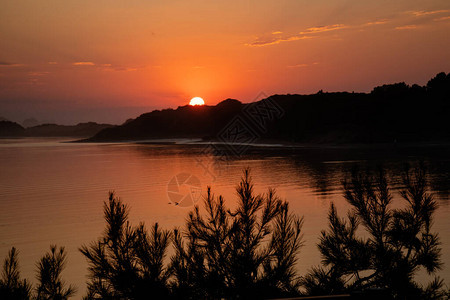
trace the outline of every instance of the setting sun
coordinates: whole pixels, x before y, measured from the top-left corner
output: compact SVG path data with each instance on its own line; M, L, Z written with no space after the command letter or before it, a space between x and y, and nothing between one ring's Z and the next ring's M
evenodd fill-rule
M200 97L195 97L191 99L189 105L193 106L200 105L200 106L205 104L204 100Z

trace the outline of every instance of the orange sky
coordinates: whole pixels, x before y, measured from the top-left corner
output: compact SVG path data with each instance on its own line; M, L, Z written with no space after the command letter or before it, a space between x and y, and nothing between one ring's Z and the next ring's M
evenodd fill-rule
M188 103L192 96L202 96L208 104L215 104L226 98L235 98L245 102L251 101L259 94L314 93L321 89L328 91L369 91L377 85L402 81L423 84L438 72L450 72L450 0L405 1L381 0L256 1L210 0L206 1L98 0L94 1L74 0L0 0L0 116L20 122L25 118L30 117L63 123L73 123L86 120L120 122L153 108L177 107Z

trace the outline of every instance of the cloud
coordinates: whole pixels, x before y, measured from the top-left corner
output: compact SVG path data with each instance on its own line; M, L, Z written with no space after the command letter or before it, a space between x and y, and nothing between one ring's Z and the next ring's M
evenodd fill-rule
M367 26L382 25L387 23L390 21L387 19L380 19L382 20L372 21L373 22L368 22L362 25L363 26Z
M125 66L115 65L108 63L100 64L89 61L82 61L80 62L76 62L71 64L74 66L87 66L96 67L94 68L98 70L111 71L134 71L138 70L138 67L131 67Z
M270 35L266 35L261 37L257 37L253 42L244 44L247 46L258 47L279 44L283 42L288 42L313 38L322 33L332 31L339 30L350 27L343 24L334 24L332 25L313 27L308 28L304 31L302 31L295 35L287 36L282 36L283 32L279 31L273 31Z
M450 20L450 16L446 16L446 17L435 18L434 21L443 21Z
M266 37L268 38L262 37L258 37L254 42L245 44L245 45L255 47L259 47L278 44L283 42L287 42L299 40L314 38L312 36L296 35L293 36L285 37Z
M301 68L309 66L308 64L298 64L294 65L288 65L287 68Z
M409 13L413 14L414 16L419 17L431 15L443 13L447 13L450 12L450 10L435 10L433 11L410 11Z
M0 61L0 67L13 67L24 66L24 64L11 63L3 61Z
M450 13L450 10L444 9L434 10L426 11L422 10L416 11L407 11L403 12L403 16L408 15L411 17L406 19L400 16L404 22L408 22L410 25L400 25L394 28L397 30L412 30L420 28L425 26L433 21L442 21L449 20L450 16L441 15Z
M318 65L319 63L317 62L316 62L309 64L304 64L306 63L301 64L289 65L285 67L289 68L299 68L308 67L314 65Z
M47 63L50 65L57 65L58 63L59 62L51 61Z
M95 63L88 61L83 61L81 62L75 62L71 65L78 66L95 66Z
M314 38L318 38L323 34L330 32L334 32L345 29L357 31L363 31L370 26L376 26L394 22L396 20L389 18L382 18L384 19L375 20L364 23L352 25L342 24L334 24L322 26L309 27L295 35L289 36L283 36L283 32L279 31L273 31L268 34L262 36L256 37L253 42L245 44L247 46L259 47L279 44L285 42ZM405 13L409 15L413 15L417 17L442 14L450 12L450 10L435 10L433 11L412 11L402 12L403 16L402 19L405 19ZM413 30L423 27L419 24L410 24L416 22L409 20L410 25L399 25L396 27L392 26L396 30ZM434 21L445 21L450 19L450 16L442 16L444 17L435 18ZM334 40L340 40L340 36L334 36ZM406 22L408 20L402 20Z
M305 35L310 34L314 34L326 32L331 31L344 29L350 27L343 24L332 24L334 25L321 26L315 27L311 27L302 32L298 33L301 34Z
M106 70L119 71L137 71L138 69L139 68L129 67L125 67L119 66L121 67L107 67L103 68Z
M414 25L406 25L404 26L400 26L394 28L397 30L411 30L416 29L420 26Z

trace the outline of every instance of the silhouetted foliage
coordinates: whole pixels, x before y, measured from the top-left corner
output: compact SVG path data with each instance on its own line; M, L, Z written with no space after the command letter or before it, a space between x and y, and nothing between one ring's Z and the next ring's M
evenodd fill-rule
M365 290L371 288L381 288L387 290L394 298L423 299L434 299L442 293L443 281L437 278L424 288L414 281L414 276L420 268L424 268L429 274L435 273L441 266L438 234L431 232L432 218L437 205L427 190L426 176L423 165L412 170L406 170L403 177L404 189L400 192L407 205L402 209L391 209L392 197L385 174L381 169L376 177L362 172L353 172L351 180L344 183L345 197L353 209L348 212L346 220L338 216L335 206L331 204L329 215L329 230L322 231L318 247L321 253L324 267L315 269L302 279L308 294L326 294L346 291ZM366 233L365 238L357 236L358 225L362 225Z
M189 214L184 235L175 229L174 240L176 254L172 259L171 268L173 272L172 288L176 297L193 299L244 298L265 298L298 295L298 279L295 269L298 252L301 246L301 230L303 219L291 214L287 203L280 200L271 188L265 195L255 195L249 171L245 170L241 182L237 188L238 199L237 208L233 211L226 209L222 195L216 198L209 189L204 203L206 214L202 215L198 206Z
M89 246L83 246L80 250L87 259L89 264L89 278L87 299L147 299L151 296L157 298L166 298L169 294L167 280L170 273L166 270L163 263L169 243L170 235L168 231L161 230L156 223L149 234L142 223L133 229L128 221L129 208L118 198L110 192L109 202L104 204L104 215L106 222L106 231L100 239Z
M31 286L26 279L21 279L18 261L18 252L13 246L4 261L2 272L0 280L0 298L5 300L14 299L20 300L25 299L31 299Z
M80 250L88 260L90 277L86 299L138 299L175 297L176 298L261 298L294 295L298 294L298 277L295 270L297 255L301 245L301 232L302 220L289 212L288 204L278 199L273 189L264 195L255 195L248 169L246 170L237 191L239 198L238 206L233 212L225 208L223 197L215 198L209 189L205 202L206 214L202 215L198 206L189 215L184 233L177 229L172 236L175 252L171 260L170 266L166 268L164 262L171 234L162 230L155 224L149 234L142 224L135 228L131 227L128 222L129 208L111 193L108 202L104 206L104 214L106 222L106 231L98 241L88 246L83 246Z
M20 275L16 249L13 247L8 254L8 257L5 259L2 274L0 281L0 299L16 299L57 300L64 300L68 299L75 294L75 288L71 286L66 288L64 282L61 277L61 273L65 266L66 262L66 254L63 246L59 249L55 246L50 246L50 252L45 254L39 261L37 265L38 268L37 272L38 286L35 290L35 294L32 293L32 286L24 279L20 279Z
M435 77L428 81L427 86L426 86L428 91L430 92L433 97L439 98L443 100L448 101L450 100L450 73L448 74L444 74L446 73L442 72L438 74Z
M384 85L376 87L372 90L371 94L380 97L404 97L404 96L409 94L410 90L410 88L406 83L402 82L401 83L389 84Z
M56 245L52 245L50 248L50 252L46 253L40 260L38 264L38 271L37 278L39 282L38 286L36 289L36 300L64 300L74 295L75 291L74 287L70 286L66 288L64 282L61 277L61 273L66 264L66 259L67 255L63 246L58 249Z

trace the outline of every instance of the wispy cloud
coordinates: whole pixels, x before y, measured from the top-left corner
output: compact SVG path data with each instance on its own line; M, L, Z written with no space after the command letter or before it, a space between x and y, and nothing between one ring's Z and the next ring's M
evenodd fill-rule
M432 22L450 20L450 16L448 16L450 10L446 9L441 9L437 10L429 10L405 11L397 17L399 22L398 26L393 28L396 30L412 30L420 28L424 28L432 25ZM401 21L404 25L400 24Z
M341 36L337 35L337 30L338 31L343 30L363 31L370 26L377 26L385 24L392 24L391 26L396 30L414 30L423 27L424 20L420 20L420 24L413 24L417 21L411 20L411 16L421 17L424 16L436 15L435 21L443 21L450 20L450 16L446 16L438 17L438 14L449 13L450 10L435 10L431 11L407 11L401 13L400 20L396 20L395 18L385 18L376 20L372 20L365 23L351 25L345 24L335 24L311 27L305 29L297 34L289 36L283 35L283 32L279 31L273 31L262 36L256 37L254 41L244 45L258 47L273 45L281 43L311 38L320 38L324 34L331 32L336 33L333 37L326 35L327 37L336 40L342 40ZM405 25L399 24L400 21L410 23ZM408 14L410 18L405 18Z
M245 44L248 46L259 47L278 44L283 42L287 42L313 38L312 36L308 36L302 35L304 36L298 35L293 35L295 36L281 37L258 37L254 42Z
M104 67L105 70L116 71L136 71L139 69L135 67L116 66L112 66L110 67Z
M450 12L450 10L435 10L433 11L412 11L408 12L410 13L417 17L427 16L437 14L443 13L447 13Z
M309 66L308 64L298 64L294 65L288 65L287 68L301 68Z
M313 27L310 27L294 35L288 35L282 36L283 32L279 31L273 31L268 35L257 37L253 42L244 44L248 46L259 47L278 44L285 42L288 42L301 40L314 38L323 33L333 31L349 28L349 26L342 24L335 24L331 25Z
M417 25L406 25L404 26L400 26L394 28L397 30L411 30L419 28L419 26Z
M315 27L311 27L299 33L300 34L304 35L321 33L326 32L344 29L349 27L349 26L342 24L332 24L334 25L321 26Z
M450 20L450 16L444 16L446 17L435 18L434 21L443 21Z
M313 62L315 63L308 64L304 63L300 64L291 65L285 66L290 69L301 68L307 67L315 65L316 65L320 64L317 62Z
M0 61L0 67L15 67L24 66L24 64L10 63L11 62Z
M82 61L80 62L75 62L71 65L78 66L95 66L95 63L88 61Z
M75 62L71 64L74 66L86 66L95 67L96 70L115 71L135 71L139 69L136 67L123 66L119 65L115 65L108 63L106 63L100 64L89 61L81 61L79 62Z
M363 26L367 26L382 25L387 23L390 21L387 19L380 19L382 20L372 21L373 22L368 22L362 25Z
M255 41L245 44L248 46L253 46L258 47L278 44L283 42L287 42L307 39L314 38L318 34L326 32L348 28L348 26L341 24L334 24L332 25L313 27L308 28L304 31L302 31L295 35L287 36L282 36L283 32L279 31L274 31L269 35L261 37L257 37Z

